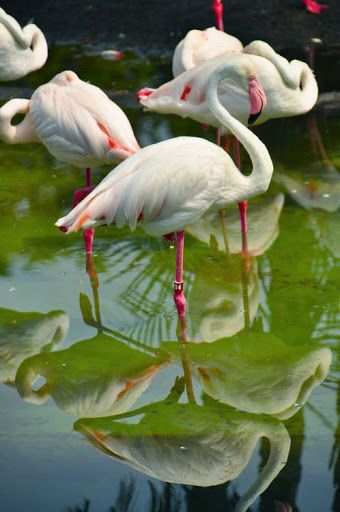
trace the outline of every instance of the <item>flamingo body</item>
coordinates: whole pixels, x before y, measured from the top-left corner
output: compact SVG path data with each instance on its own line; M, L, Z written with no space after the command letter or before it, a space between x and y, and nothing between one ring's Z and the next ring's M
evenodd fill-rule
M139 149L130 124L124 112L100 89L79 79L73 71L64 71L53 78L50 82L39 87L33 94L30 105L30 116L38 137L47 148L56 158L80 167L88 167L115 162L126 158Z
M57 222L57 226L66 228L68 232L75 231L82 227L87 228L103 224L115 224L118 228L128 224L133 231L139 219L143 221L143 227L146 232L155 236L182 230L189 224L196 222L205 212L219 209L265 191L269 184L268 180L259 183L251 191L247 190L245 179L238 171L230 156L221 148L204 139L193 137L177 137L144 148L121 164L104 179L89 196L84 199L70 214Z
M172 65L173 73L175 77L184 72L218 55L228 52L233 53L238 52L242 52L243 46L241 42L236 37L216 29L215 27L211 27L204 30L199 30L195 29L188 32L184 39L177 45L174 52Z
M313 72L306 63L296 60L289 62L272 50L270 46L263 42L253 42L245 48L245 52L255 52L247 54L247 58L252 61L259 79L266 93L267 103L262 112L261 116L254 124L259 124L271 118L286 117L302 114L310 110L317 100L318 88ZM222 124L212 113L206 100L206 89L209 78L218 67L232 57L227 53L210 59L183 73L169 82L154 90L150 89L140 91L138 98L143 106L150 110L166 114L175 114L184 117L189 117L201 123L210 125L223 129ZM246 125L249 113L249 102L246 90L230 74L219 84L218 95L223 106L237 119ZM256 54L263 50L261 55Z
M5 81L14 80L22 77L35 70L39 69L45 64L48 54L48 49L46 40L41 30L35 24L29 24L22 29L16 20L5 12L1 7L0 9L0 81Z

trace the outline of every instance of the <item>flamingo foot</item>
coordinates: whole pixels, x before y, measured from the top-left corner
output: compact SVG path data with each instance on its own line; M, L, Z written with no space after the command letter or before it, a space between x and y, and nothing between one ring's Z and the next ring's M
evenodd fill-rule
M322 4L318 4L317 0L304 0L304 4L307 11L314 14L318 14L323 10L327 9L329 7L326 5Z
M179 318L181 319L181 318L185 317L186 305L186 299L184 295L184 286L183 281L175 281L174 284L174 300L178 313Z
M175 246L177 238L176 234L173 232L171 233L170 233L163 235L163 239L171 246Z
M148 88L143 88L145 89L140 89L136 94L137 101L139 102L144 99L151 95L154 91L156 89Z
M212 8L215 14L216 26L220 31L224 31L223 14L224 7L222 1L223 0L214 0L214 2Z
M93 186L88 186L83 188L75 190L74 192L73 199L73 203L72 207L74 208L76 206L96 187Z

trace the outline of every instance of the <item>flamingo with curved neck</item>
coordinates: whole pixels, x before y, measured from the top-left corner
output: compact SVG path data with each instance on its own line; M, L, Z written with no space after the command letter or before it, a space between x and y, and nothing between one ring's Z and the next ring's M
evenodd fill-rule
M65 71L58 74L49 82L37 88L30 99L13 99L0 108L0 138L8 143L14 144L18 143L39 142L45 145L52 155L61 160L79 167L86 167L86 187L74 191L74 207L93 189L91 185L90 166L95 165L102 165L124 159L140 149L128 119L122 110L113 102L98 87L82 81L73 71ZM92 229L84 233L86 253L91 253L94 233ZM25 114L24 119L17 125L12 125L12 120L18 114Z
M0 9L0 81L6 81L20 78L31 72L41 68L45 64L48 54L48 48L46 40L41 30L34 24L29 24L22 29L18 22L1 8Z
M252 173L247 177L238 172L233 161L223 149L204 139L193 137L179 137L164 141L144 148L123 162L113 171L75 208L66 216L58 220L56 224L63 232L71 232L104 224L113 224L119 227L127 225L133 230L139 221L147 233L156 236L177 232L176 278L174 299L180 318L185 314L186 303L184 295L183 282L184 227L198 220L206 211L220 209L266 191L269 185L273 170L273 165L266 147L249 129L231 115L220 102L217 91L220 83L229 73L249 97L251 116L258 116L265 103L265 94L257 77L255 68L248 57L242 55L229 60L216 69L209 79L206 92L206 98L210 109L222 125L237 137L248 153L253 165Z

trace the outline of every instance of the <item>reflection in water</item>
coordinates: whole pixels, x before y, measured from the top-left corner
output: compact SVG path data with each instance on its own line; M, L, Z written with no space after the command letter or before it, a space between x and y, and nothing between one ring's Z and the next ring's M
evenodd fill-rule
M234 512L245 511L261 492L265 490L283 467L287 459L290 443L290 438L283 424L276 420L261 416L256 416L229 410L222 405L206 406L202 407L192 403L184 404L177 403L173 392L168 399L136 410L117 418L82 419L76 422L75 429L84 434L96 448L148 475L164 481L205 487L219 484L235 478L241 473L248 463L258 441L262 437L268 437L270 444L270 454L265 466L255 481L238 502ZM123 421L128 418L135 423Z
M299 205L308 210L315 208L321 209L330 212L336 212L340 207L340 175L334 166L330 165L325 166L315 165L302 174L284 174L276 171L274 179L285 187L288 193Z
M69 317L62 311L55 311L45 314L39 313L21 312L0 308L0 381L9 384L13 383L17 369L24 359L34 354L41 352L47 353L59 347L65 339L69 326Z
M279 232L278 223L284 201L284 195L281 193L273 197L265 197L252 201L248 206L248 231L247 235L248 243L248 252L254 256L262 254L270 247L277 237ZM193 236L201 241L229 254L237 254L241 252L242 248L242 241L240 235L240 224L238 211L234 208L229 208L224 211L224 216L222 222L219 212L213 212L205 215L196 223L187 227L187 231Z
M258 414L263 413L271 415L283 420L292 416L304 405L312 390L326 378L331 362L331 350L325 347L317 349L303 346L289 347L276 337L268 333L249 332L240 334L230 339L224 339L211 343L190 344L190 356L192 372L194 376L199 382L204 392L215 399L243 411ZM164 349L173 354L175 359L180 360L177 344L169 342L163 344Z
M44 403L51 395L58 407L71 414L82 416L101 416L121 413L129 409L132 405L148 387L156 374L167 361L167 357L163 355L150 355L132 348L128 346L123 342L99 332L94 338L76 343L66 350L48 354L43 353L26 359L21 365L18 370L15 383L19 394L26 400L33 403ZM44 377L46 381L39 390L33 389L33 384L38 376Z

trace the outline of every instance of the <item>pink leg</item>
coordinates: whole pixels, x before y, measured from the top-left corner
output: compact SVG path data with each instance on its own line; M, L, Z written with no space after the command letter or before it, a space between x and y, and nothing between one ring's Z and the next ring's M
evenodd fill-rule
M217 30L224 31L223 14L223 10L224 8L222 0L214 0L214 2L212 8L215 14L215 18Z
M216 130L216 143L219 147L221 144L221 135L220 130L218 127Z
M75 190L73 198L73 208L79 204L94 188L94 186L91 186L91 172L90 168L86 168L86 186L87 187ZM85 245L85 249L87 254L92 254L92 249L94 237L94 228L90 228L83 231L83 236Z
M177 232L177 241L176 264L176 279L174 283L174 301L176 305L179 317L181 318L185 316L186 306L186 300L184 294L183 272L184 252L184 231Z
M246 199L238 204L240 215L241 224L242 242L242 252L246 254L248 251L247 227L247 207L248 203ZM234 161L239 170L241 170L241 164L240 149L238 140L233 136L233 143Z

